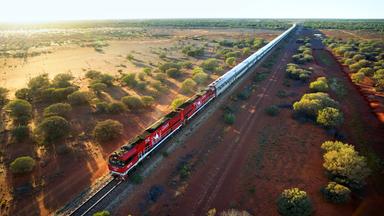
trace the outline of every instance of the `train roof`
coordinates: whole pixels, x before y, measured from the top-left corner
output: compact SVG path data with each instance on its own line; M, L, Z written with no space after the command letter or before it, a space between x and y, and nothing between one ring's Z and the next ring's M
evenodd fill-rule
M179 114L179 109L178 109L174 111L172 111L156 122L150 126L146 129L146 132L151 133L158 129L161 125L170 119L171 119L175 116Z

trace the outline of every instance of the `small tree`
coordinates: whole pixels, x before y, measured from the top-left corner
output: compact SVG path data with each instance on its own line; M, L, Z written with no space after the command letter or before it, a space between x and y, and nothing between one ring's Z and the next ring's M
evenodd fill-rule
M181 89L182 93L186 94L190 94L190 93L194 92L195 89L197 84L196 83L193 79L189 78L185 80L184 80L181 85Z
M17 99L21 99L31 102L33 100L33 96L31 90L27 88L22 88L20 89L15 92L15 96Z
M67 137L70 133L71 127L70 129L70 125L68 121L62 117L58 116L49 116L51 117L44 118L42 122L39 124L38 128L40 132L41 132L43 136L45 141L50 142Z
M142 96L141 99L143 103L144 107L149 107L153 106L154 102L154 98L151 96Z
M87 92L77 91L76 91L72 93L67 97L70 104L75 105L84 105L89 103L89 96Z
M96 108L96 113L108 113L109 111L109 107L108 103L104 102L98 102L95 104Z
M44 117L55 116L60 116L66 118L68 117L70 112L71 112L72 108L70 104L64 103L55 103L57 104L53 104L44 109Z
M93 80L98 79L101 75L102 73L98 71L93 70L89 70L85 75L86 77Z
M75 78L69 73L59 73L61 74L57 74L52 81L53 86L57 87L58 88L63 88L71 86L72 85L71 81Z
M181 73L181 71L179 69L175 68L170 68L166 70L166 74L170 77L172 78L176 78L180 77Z
M13 174L21 174L31 172L35 166L35 160L29 156L23 156L16 158L10 165L10 169Z
M283 191L277 201L278 210L279 214L280 214L284 216L308 216L312 214L313 210L312 204L305 191L302 191L297 188L290 188L292 189L287 189Z
M327 80L325 77L320 77L315 81L310 83L310 89L314 92L327 92L329 88Z
M141 97L135 96L124 96L126 97L122 97L121 100L129 109L133 111L136 110L142 109L145 106L140 98Z
M121 136L123 128L123 126L120 122L113 120L109 119L107 120L98 122L95 127L93 133L93 134L95 138L98 142L104 142L115 139Z
M19 142L24 140L29 137L30 131L29 127L24 125L19 125L12 129L12 136L15 140Z
M16 99L11 101L6 105L5 110L8 112L15 122L17 124L21 124L23 125L28 123L32 117L32 105L27 101L20 99Z
M328 185L322 188L321 191L325 199L331 202L336 203L345 203L349 201L351 192L349 188L339 184L335 182L329 182Z
M193 78L194 81L198 84L203 84L207 81L208 77L208 74L207 74L203 72L199 72L199 73L194 74L192 78Z
M326 127L335 127L340 126L343 122L344 121L343 114L338 109L330 107L326 107L318 112L316 123L317 121L317 123Z
M236 118L234 114L231 112L225 112L224 115L224 122L230 125L231 125L235 122L235 118Z
M208 58L210 59L206 59L202 64L202 66L205 70L210 71L216 71L218 66L219 66L219 62L218 60L213 58Z
M101 75L98 79L97 81L104 84L109 87L112 86L113 86L114 77L112 75L106 74L101 74Z
M167 75L166 75L162 73L156 73L154 78L157 80L158 80L163 83L166 81L167 81Z

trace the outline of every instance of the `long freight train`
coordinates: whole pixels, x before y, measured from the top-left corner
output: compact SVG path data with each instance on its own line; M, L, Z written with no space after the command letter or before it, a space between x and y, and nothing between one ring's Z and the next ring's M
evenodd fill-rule
M125 177L127 173L137 165L149 154L164 142L184 125L196 114L206 106L211 101L222 93L231 86L231 84L248 72L249 68L250 68L263 57L275 46L291 32L296 28L296 23L294 25L263 47L257 51L240 63L210 84L206 89L195 95L184 103L177 109L169 113L158 121L146 129L143 133L132 140L127 144L123 146L109 156L109 162L108 166L110 171L113 176Z

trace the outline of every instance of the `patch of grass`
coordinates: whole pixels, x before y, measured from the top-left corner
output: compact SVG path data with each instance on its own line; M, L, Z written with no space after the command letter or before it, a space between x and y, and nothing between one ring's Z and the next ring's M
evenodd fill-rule
M185 163L187 164L182 165L179 169L179 176L181 180L185 180L189 177L191 172L191 168L189 164Z
M332 65L332 59L327 52L323 51L318 51L317 54L317 59L320 63L325 65L330 66Z
M339 99L343 99L347 94L347 91L345 86L342 81L336 78L331 78L329 81L329 85L331 90L336 94Z
M266 79L268 75L268 73L264 72L260 73L257 73L253 78L253 82L256 83L260 82Z
M232 112L228 112L228 111L224 113L224 122L227 124L231 125L235 122L235 118L236 118L234 114Z

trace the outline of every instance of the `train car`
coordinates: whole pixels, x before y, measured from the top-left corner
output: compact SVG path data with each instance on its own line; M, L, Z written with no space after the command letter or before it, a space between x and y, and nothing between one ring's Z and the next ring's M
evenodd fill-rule
M161 119L149 127L140 135L110 155L108 167L112 174L115 175L124 177L130 170L136 166L149 154L154 150L169 137L176 132L211 101L222 93L232 85L236 80L240 78L258 61L263 57L277 44L296 27L296 23L292 27L247 58L210 84L206 89L195 95L184 103L176 110L169 113Z

